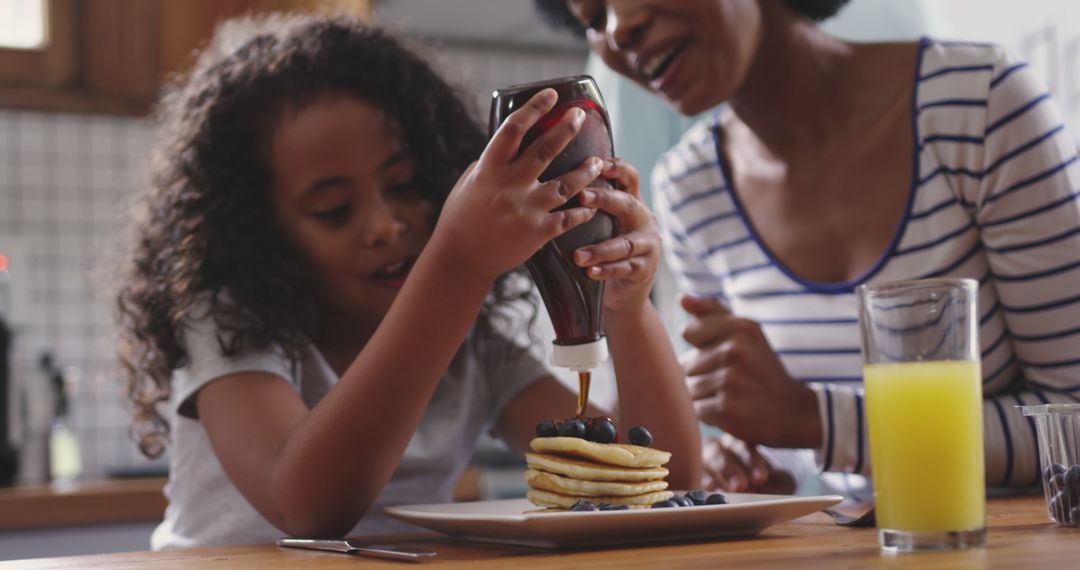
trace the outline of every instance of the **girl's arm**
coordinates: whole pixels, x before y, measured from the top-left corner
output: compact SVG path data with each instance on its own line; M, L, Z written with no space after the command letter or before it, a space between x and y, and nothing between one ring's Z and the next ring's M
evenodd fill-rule
M666 330L649 297L660 262L661 238L655 218L640 197L638 173L632 166L615 158L601 174L615 183L617 190L587 190L582 193L582 204L599 208L616 217L619 234L610 240L575 251L575 262L586 269L590 277L605 281L604 315L618 386L620 419L625 426L644 425L652 432L655 446L672 452L669 480L674 488L695 489L702 483L701 440L697 421L681 367L675 355Z
M619 419L626 428L637 425L647 426L654 438L654 446L672 453L668 481L675 489L694 489L700 487L702 479L701 440L698 424L685 383L682 371L675 356L665 326L650 303L635 312L606 312L608 340L618 382Z
M659 264L660 240L655 218L640 199L637 172L625 162L616 159L605 166L602 176L614 181L619 190L588 188L580 194L583 205L602 209L617 218L620 233L611 240L581 248L575 254L575 263L586 268L589 277L605 280L604 314L619 393L618 429L622 435L632 426L643 425L653 433L655 447L672 452L669 481L674 488L694 489L702 483L700 432L682 372L665 329L648 296ZM500 422L500 432L517 447L526 447L537 420L569 418L574 408L575 396L552 379L536 383L523 391L506 409ZM608 415L600 410L591 410L589 414Z
M551 213L599 174L599 161L590 161L559 179L540 184L537 177L580 128L584 114L571 112L518 156L523 133L554 106L555 93L547 89L505 122L477 163L464 174L449 197L431 239L377 330L334 388L310 411L286 383L267 373L230 374L204 387L197 396L197 409L219 461L238 490L270 522L290 535L341 536L353 527L387 484L422 416L438 382L472 324L495 277L522 262L543 243L592 217L591 208L572 208Z
M657 314L650 305L639 313L608 318L608 341L614 364L619 396L619 414L590 405L587 416L609 416L615 419L621 442L625 442L629 428L638 425L647 427L654 436L654 447L672 452L668 481L675 489L695 489L702 485L701 444L698 426L680 368L671 349L667 334ZM522 390L504 409L497 424L496 433L518 452L529 451L529 441L534 437L537 423L543 420L567 419L573 416L577 403L577 394L549 376L538 380Z

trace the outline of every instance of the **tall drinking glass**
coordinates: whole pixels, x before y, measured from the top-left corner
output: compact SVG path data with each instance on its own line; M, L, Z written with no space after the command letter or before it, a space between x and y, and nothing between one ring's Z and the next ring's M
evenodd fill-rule
M859 286L858 295L867 414L879 543L887 551L964 548L985 543L985 485L982 433L982 403L976 281L968 279L928 279Z

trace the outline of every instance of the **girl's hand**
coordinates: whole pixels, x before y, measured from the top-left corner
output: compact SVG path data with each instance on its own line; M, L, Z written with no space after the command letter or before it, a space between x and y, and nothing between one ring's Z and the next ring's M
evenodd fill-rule
M575 207L552 212L576 195L601 173L603 163L598 157L585 160L577 169L544 183L538 182L538 177L578 132L585 118L584 112L576 108L565 113L556 125L546 131L519 155L519 149L526 132L553 108L558 96L553 89L545 89L533 97L520 109L511 114L494 135L479 159L460 178L445 203L432 239L441 248L439 253L456 266L470 270L486 279L491 279L521 264L547 241L589 220L596 211L591 207Z
M757 322L732 315L720 302L714 299L700 299L683 295L679 303L692 317L684 328L683 337L694 348L685 354L682 363L696 414L701 421L720 428L742 440L777 448L817 448L820 444L822 431L816 396L811 388L791 377L769 344Z
M655 218L640 196L638 170L618 158L606 163L601 175L612 182L616 189L590 187L581 192L580 201L585 206L599 208L612 215L616 220L618 234L611 239L577 249L574 255L574 262L585 269L590 278L607 281L604 294L604 308L609 311L635 311L648 302L650 290L659 265L661 238Z
M716 490L734 492L754 492L774 494L792 494L796 487L794 478L789 472L777 469L759 452L758 446L749 444L725 433L720 438L704 438L702 450L704 463L704 474L703 487L708 490Z

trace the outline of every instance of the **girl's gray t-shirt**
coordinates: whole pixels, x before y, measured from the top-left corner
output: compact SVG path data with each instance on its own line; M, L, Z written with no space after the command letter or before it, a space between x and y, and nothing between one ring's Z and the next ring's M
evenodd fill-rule
M169 412L171 422L170 473L165 492L169 502L164 518L151 537L153 549L272 542L285 534L263 518L247 501L227 477L210 444L207 433L195 413L193 396L206 384L231 373L256 371L272 373L290 384L310 409L340 380L316 348L310 344L304 347L302 359L293 366L279 347L245 351L229 358L222 354L219 328L211 317L188 321L184 337L189 363L174 372ZM469 463L478 437L492 426L506 404L526 386L552 372L529 351L497 333L478 334L474 327L444 374L390 482L350 535L416 530L381 513L381 506L449 502L458 476ZM343 449L342 453L361 453L365 442L357 440L355 450ZM387 378L387 389L393 389L393 378Z

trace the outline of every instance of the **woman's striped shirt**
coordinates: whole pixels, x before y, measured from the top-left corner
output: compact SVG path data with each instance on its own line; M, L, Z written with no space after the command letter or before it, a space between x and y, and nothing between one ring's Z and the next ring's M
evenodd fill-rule
M791 376L814 386L819 398L825 440L817 455L822 470L868 474L869 464L856 305L853 289L861 283L935 277L966 277L978 279L987 479L989 485L1029 485L1039 480L1034 425L1015 410L1016 405L1080 401L1080 172L1075 145L1050 97L1032 70L993 45L922 40L912 96L914 165L906 212L884 255L864 276L847 283L822 283L803 280L784 267L760 240L732 189L732 178L718 159L718 120L714 118L696 125L659 161L653 175L656 209L664 231L668 257L685 291L698 296L722 298L735 314L758 321Z

